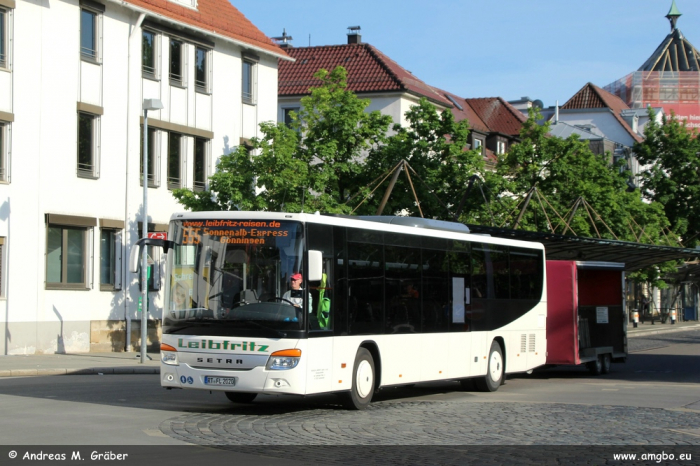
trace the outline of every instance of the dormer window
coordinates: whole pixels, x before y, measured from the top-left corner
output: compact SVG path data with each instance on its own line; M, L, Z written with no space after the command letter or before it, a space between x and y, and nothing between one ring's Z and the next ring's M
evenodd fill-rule
M197 10L198 4L198 0L168 0L173 3L187 7L192 9Z
M197 0L167 0L169 1L188 8L192 8L194 10L198 9L197 8Z

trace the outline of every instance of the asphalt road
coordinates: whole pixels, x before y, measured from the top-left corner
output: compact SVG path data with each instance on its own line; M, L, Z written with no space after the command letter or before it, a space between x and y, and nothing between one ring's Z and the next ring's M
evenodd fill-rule
M269 464L302 464L310 460L327 464L351 464L365 453L372 452L373 461L356 464L464 464L465 455L492 461L492 449L466 452L464 445L501 445L513 458L522 457L523 451L548 458L577 450L562 446L579 446L590 453L590 445L684 448L696 451L695 460L700 458L700 330L695 330L630 339L630 355L626 364L613 364L611 374L595 377L580 367L559 367L511 377L496 393L463 392L457 383L436 383L382 390L367 411L352 412L341 409L332 395L306 398L262 396L252 405L231 404L221 393L161 389L156 375L101 375L17 378L0 379L0 445L198 445L232 449L252 461L264 457ZM538 450L509 449L517 445L539 445ZM415 450L419 444L432 446ZM343 445L350 449L339 454Z

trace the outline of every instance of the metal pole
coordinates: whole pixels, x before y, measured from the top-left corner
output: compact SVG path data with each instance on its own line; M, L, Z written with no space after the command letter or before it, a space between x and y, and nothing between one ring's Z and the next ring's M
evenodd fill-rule
M405 161L401 161L396 167L394 173L381 202L377 210L376 215L381 215L390 196L400 173L403 169Z
M141 264L141 289L142 293L141 318L141 340L140 363L145 364L147 356L147 328L148 296L148 281L147 246L144 245L142 253ZM143 143L143 206L142 229L142 238L148 238L148 214L147 216L148 181L148 110L144 108Z

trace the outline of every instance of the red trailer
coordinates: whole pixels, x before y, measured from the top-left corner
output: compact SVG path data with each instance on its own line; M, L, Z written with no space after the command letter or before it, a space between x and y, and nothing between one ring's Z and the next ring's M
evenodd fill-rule
M625 362L627 355L627 319L625 313L624 274L624 264L603 262L584 262L547 260L547 294L548 304L547 327L547 365L574 365L585 364L595 375L609 372L611 362Z

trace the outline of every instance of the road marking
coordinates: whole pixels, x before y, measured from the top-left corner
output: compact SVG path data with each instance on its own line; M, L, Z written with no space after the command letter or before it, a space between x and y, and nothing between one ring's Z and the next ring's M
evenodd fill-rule
M619 391L619 389L602 389L602 391Z
M155 429L145 429L142 431L148 435L148 436L157 437L169 437L159 430Z
M680 433L693 436L700 437L700 429L679 430L677 430L679 429L668 429L674 432Z

